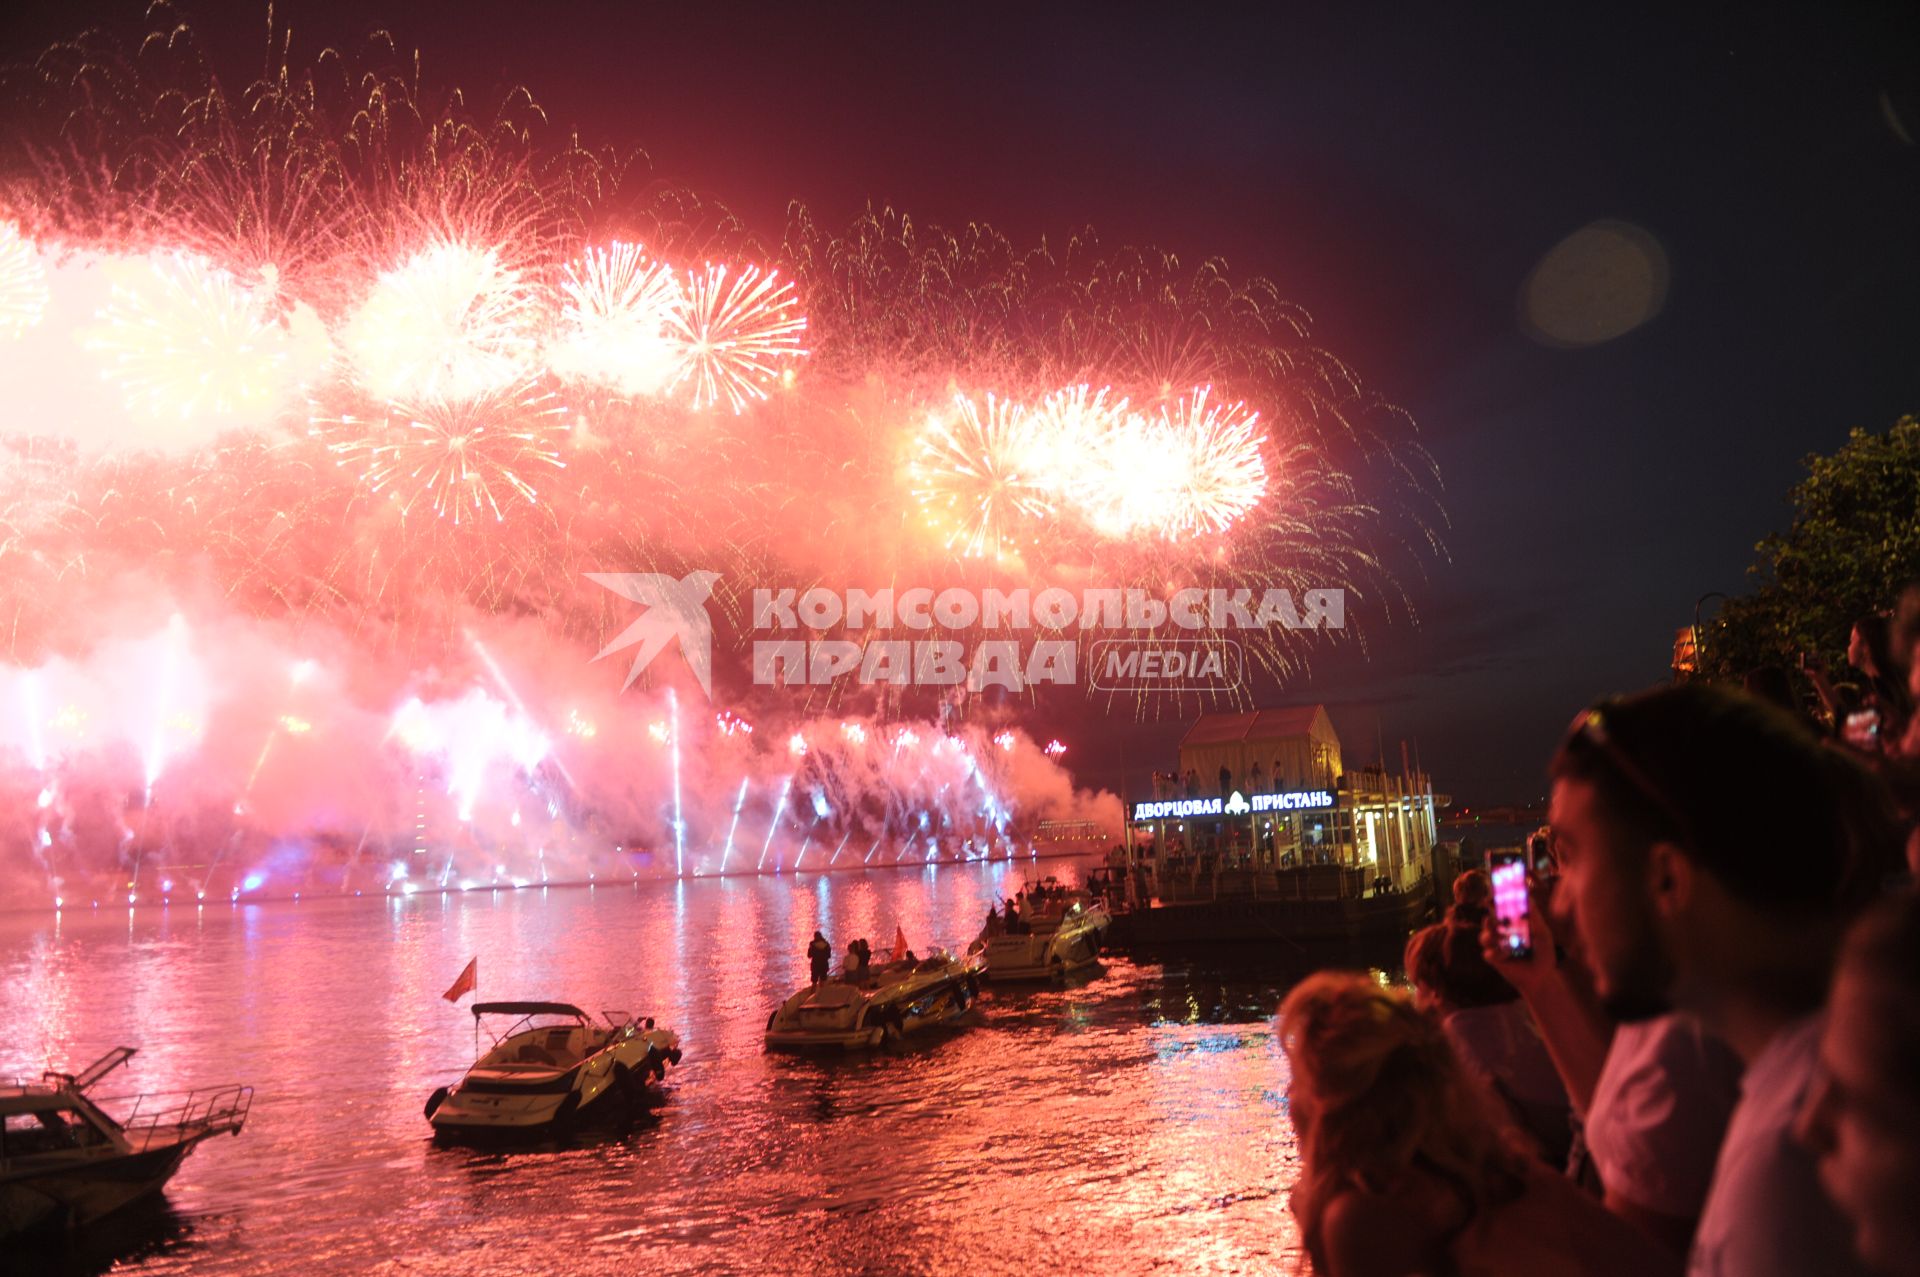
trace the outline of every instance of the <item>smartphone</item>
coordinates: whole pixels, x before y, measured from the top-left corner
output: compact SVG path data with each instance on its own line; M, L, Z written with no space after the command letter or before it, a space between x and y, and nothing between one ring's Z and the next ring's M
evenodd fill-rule
M1552 855L1547 834L1543 832L1537 832L1528 836L1526 843L1526 861L1536 880L1553 877L1558 868Z
M1489 854L1489 874L1492 891L1494 915L1501 951L1510 958L1529 958L1533 952L1528 919L1528 869L1526 853L1516 850L1494 851Z
M1877 749L1879 745L1880 715L1876 708L1868 708L1848 714L1843 729L1843 737L1849 744L1862 749Z

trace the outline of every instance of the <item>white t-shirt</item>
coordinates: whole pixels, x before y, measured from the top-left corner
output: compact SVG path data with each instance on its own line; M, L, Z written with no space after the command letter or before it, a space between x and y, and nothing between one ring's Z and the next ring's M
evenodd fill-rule
M1645 1022L1622 1024L1616 1029L1584 1122L1585 1142L1603 1184L1609 1191L1646 1210L1684 1220L1701 1214L1723 1138L1738 1096L1739 1061L1734 1052L1685 1015L1669 1014Z
M1792 1127L1813 1079L1824 1012L1781 1029L1749 1065L1741 1084L1741 1095L1725 1137L1689 1258L1688 1277L1851 1277L1868 1272L1853 1255L1851 1228L1823 1191L1817 1179L1814 1158L1792 1138Z

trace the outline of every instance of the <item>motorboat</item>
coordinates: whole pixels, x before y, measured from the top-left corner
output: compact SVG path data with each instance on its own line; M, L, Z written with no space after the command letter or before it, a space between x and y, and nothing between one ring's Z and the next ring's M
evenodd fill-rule
M972 961L942 951L925 958L883 962L800 989L770 1014L765 1037L768 1048L799 1049L818 1047L868 1048L959 1019L978 997L977 969Z
M598 1021L572 1004L540 1001L477 1002L472 1008L476 1039L486 1025L494 1041L456 1085L436 1089L426 1102L425 1113L437 1137L472 1137L555 1134L623 1103L632 1106L646 1103L648 1085L663 1078L669 1064L677 1065L682 1057L677 1034L624 1012L603 1011Z
M248 1117L253 1091L240 1085L96 1100L89 1092L136 1053L133 1047L115 1047L78 1075L46 1070L38 1081L16 1080L0 1085L0 1238L38 1230L85 1227L162 1189L188 1154L201 1142L218 1134L239 1134ZM119 1108L125 1115L114 1117L104 1104Z
M1049 980L1092 966L1096 962L1104 933L1111 922L1110 915L1081 893L1046 894L1010 931L1004 923L987 929L969 946L969 953L977 959L986 978L998 981Z

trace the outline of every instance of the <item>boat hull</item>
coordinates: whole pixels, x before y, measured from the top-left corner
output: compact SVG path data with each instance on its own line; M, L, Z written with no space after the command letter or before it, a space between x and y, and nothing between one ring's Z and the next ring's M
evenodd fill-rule
M794 1051L817 1049L868 1049L961 1019L971 1008L977 995L973 968L956 963L934 979L907 978L895 986L870 990L838 981L801 991L770 1016L764 1040L768 1049Z
M152 1148L142 1152L36 1172L30 1169L17 1171L0 1180L0 1238L31 1232L88 1226L162 1190L202 1135L178 1143Z
M1053 928L1024 934L983 936L972 949L981 964L983 977L998 982L1051 981L1096 964L1102 936L1111 919L1103 912L1097 910L1074 914Z

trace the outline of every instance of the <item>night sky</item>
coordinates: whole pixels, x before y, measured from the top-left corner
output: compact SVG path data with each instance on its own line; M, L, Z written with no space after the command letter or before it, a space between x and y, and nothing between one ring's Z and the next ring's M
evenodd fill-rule
M1155 7L851 4L283 3L275 7L300 56L382 26L424 55L427 80L493 96L518 83L587 143L645 147L659 176L719 197L771 242L796 198L832 228L873 203L947 226L984 219L1023 245L1094 225L1109 248L1138 241L1270 278L1316 318L1316 338L1414 415L1444 474L1450 558L1412 588L1420 628L1370 631L1372 659L1327 661L1275 699L1326 701L1355 760L1413 741L1440 788L1474 803L1535 797L1557 732L1584 701L1665 678L1672 635L1706 592L1740 590L1755 541L1783 523L1799 459L1920 407L1920 6L1889 5L1569 11L1471 6ZM1544 344L1522 326L1520 298L1531 271L1558 241L1602 219L1642 227L1665 260L1668 287L1658 316L1619 337L1576 349ZM1033 716L1035 731L1064 737L1084 778L1114 786L1170 762L1179 724L1109 725L1069 698ZM13 61L103 18L139 30L141 7L10 1L0 19L0 57ZM181 10L235 83L261 68L265 7L201 3Z

